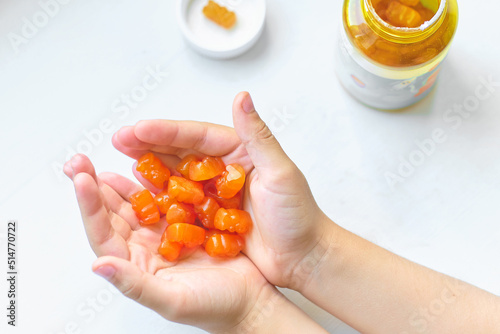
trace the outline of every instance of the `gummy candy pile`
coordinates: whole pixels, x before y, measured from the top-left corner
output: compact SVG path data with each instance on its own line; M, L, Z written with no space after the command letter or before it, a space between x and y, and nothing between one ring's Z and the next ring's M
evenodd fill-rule
M421 25L426 21L428 21L434 16L434 12L423 5L420 0L372 0L372 5L379 16L385 21L396 27L417 27Z
M245 183L246 176L243 167L237 164L225 165L221 158L208 156L200 159L194 155L187 155L176 167L177 175L172 175L169 169L163 165L162 161L152 153L148 153L138 160L136 170L159 191L154 197L149 190L145 189L134 194L129 199L141 225L145 226L159 223L163 214L168 225L163 233L158 251L168 261L176 261L179 257L183 247L191 248L203 246L208 255L215 257L233 257L239 254L245 245L242 235L248 232L252 225L252 221L248 212L240 210L241 202L241 190Z

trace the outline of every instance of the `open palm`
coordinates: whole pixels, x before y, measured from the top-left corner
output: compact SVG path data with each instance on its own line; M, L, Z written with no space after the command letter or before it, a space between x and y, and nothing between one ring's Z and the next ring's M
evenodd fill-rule
M208 155L221 156L225 163L240 163L248 172L244 198L244 206L246 210L252 212L255 224L253 228L246 238L247 246L244 251L269 281L276 285L290 287L293 275L297 274L296 270L321 240L321 225L323 214L317 206L304 177L298 169L286 155L265 124L254 110L244 112L245 104L249 104L248 108L254 109L248 93L243 92L236 97L233 106L233 118L235 129L215 124L187 121L175 121L163 120L141 121L137 125L120 129L113 138L113 143L116 148L132 158L137 159L147 152L154 152L172 171L183 156L195 154L201 157ZM158 191L133 168L135 175L144 186L154 192Z
M99 258L92 267L98 271L105 267L104 276L111 266L119 269L111 280L125 295L153 309L167 319L197 326L209 330L220 330L218 320L224 319L226 328L239 323L252 307L262 290L272 288L259 271L247 257L242 255L230 260L220 260L211 258L199 248L183 253L181 261L174 263L167 262L157 251L161 236L167 224L164 218L155 226L142 227L128 201L130 195L142 189L139 185L121 176L111 173L101 173L98 178L88 157L77 155L65 166L65 173L73 180L77 197L88 238L92 248Z

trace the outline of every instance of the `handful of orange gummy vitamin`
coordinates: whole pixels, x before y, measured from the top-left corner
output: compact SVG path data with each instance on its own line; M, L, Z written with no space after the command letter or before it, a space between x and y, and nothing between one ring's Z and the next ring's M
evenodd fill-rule
M241 203L241 191L245 182L245 171L240 165L236 164L225 165L221 158L208 156L200 160L194 155L189 155L183 158L176 167L176 171L180 176L172 175L169 169L160 160L150 152L138 160L136 170L155 187L161 190L154 198L147 189L134 194L130 198L132 206L141 225L146 226L158 223L161 216L165 216L167 226L161 238L158 253L171 262L176 261L180 255L183 248L191 248L203 246L208 255L215 257L233 257L239 254L244 246L244 240L242 236L250 230L252 223L250 215L245 211L240 209Z

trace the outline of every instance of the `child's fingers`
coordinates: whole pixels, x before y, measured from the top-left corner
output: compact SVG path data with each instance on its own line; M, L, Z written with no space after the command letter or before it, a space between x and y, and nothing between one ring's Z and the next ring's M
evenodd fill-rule
M129 201L130 196L144 189L144 188L132 181L118 174L107 172L109 173L101 173L99 176L106 188L102 187L105 198L109 201L109 206L112 212L116 213L116 219L112 220L112 225L116 232L118 232L125 240L129 237L131 231L135 231L141 228L138 218ZM165 228L164 224L156 224L147 228L160 234L161 234Z
M102 172L99 176L101 180L113 189L124 201L129 202L130 196L144 189L141 186L125 177L115 173L107 172Z
M176 147L168 146L155 145L142 143L141 145L133 146L129 146L120 140L122 139L117 131L112 139L112 144L117 150L130 157L137 160L148 152L154 152L157 156L162 155L168 155L172 156L183 157L189 154L200 154L194 151Z
M122 153L132 158L133 159L137 160L146 153L149 151L142 149L138 149L127 146L125 142L123 141L122 140L120 135L121 129L113 135L112 139L112 143L115 148ZM152 145L147 145L150 146Z
M90 175L98 185L101 188L101 180L97 177L95 169L91 161L86 155L82 154L76 154L66 163L63 169L65 173L68 177L73 180L74 176L80 173L85 173ZM107 211L109 211L108 203L106 201L102 201Z
M129 261L115 257L108 256L104 256L95 261L92 268L95 273L105 278L116 287L127 297L145 306L154 310L167 319L173 319L180 309L187 307L184 301L186 295L185 286L172 280L167 282L153 275L154 273L145 272Z
M284 163L292 163L268 127L255 110L252 100L248 92L241 92L236 97L233 104L233 121L236 132L243 143L255 167L259 171L265 170L272 172L284 167ZM263 175L268 175L268 173L263 173Z
M135 159L137 159L144 154L150 151L165 154L176 155L180 155L184 150L184 149L172 146L158 145L142 141L137 138L134 131L135 127L125 126L120 129L113 135L112 140L113 146L121 152Z
M189 154L194 154L203 157L204 155L196 151L188 149L169 146L156 145L140 141L135 135L133 131L133 127L124 127L115 133L112 139L112 143L117 150L130 157L136 160L138 160L147 153L152 152L172 171L174 171L181 158ZM144 183L142 177L138 177L138 179L145 187L154 192L157 193L156 188L153 189L149 182ZM134 170L136 165L134 164Z
M130 204L129 199L130 196L135 193L142 190L143 188L137 184L126 178L114 173L100 173L99 177L104 184L101 188L101 190L106 200L111 211L115 213L120 217L128 227L128 229L137 230L140 226L139 221L135 213ZM122 237L125 234L121 233Z
M160 147L170 147L174 149L185 149L175 151L181 158L194 150L203 155L222 156L234 150L240 143L239 139L236 135L233 129L225 126L208 123L189 121L155 120L141 121L135 126L135 134L138 139L144 142L156 145L156 150Z
M113 139L115 140L125 147L132 148L136 150L149 150L153 144L144 142L138 139L135 134L135 126L125 126L121 128L114 134Z
M93 177L96 182L98 182L97 176L94 167L88 157L82 154L77 154L70 159L70 160L65 163L63 170L66 175L71 179L78 173L86 173Z
M86 173L79 173L74 176L73 180L76 194L87 236L90 244L95 253L99 256L106 255L112 255L123 258L128 259L130 255L125 241L112 227L108 211L104 205L102 195L94 178L90 175Z

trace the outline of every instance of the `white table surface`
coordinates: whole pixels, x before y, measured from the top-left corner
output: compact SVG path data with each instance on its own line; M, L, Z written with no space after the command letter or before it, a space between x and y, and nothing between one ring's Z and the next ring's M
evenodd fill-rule
M341 88L334 74L335 35L341 20L341 1L302 1L268 0L267 26L261 39L250 52L234 60L218 61L203 58L185 46L175 20L174 1L92 0L70 0L15 52L8 38L9 33L21 34L24 16L30 20L41 10L38 0L1 0L0 5L0 140L2 161L0 182L1 268L4 273L6 258L5 225L10 218L18 220L19 297L18 328L8 328L2 310L0 332L14 333L202 333L198 329L171 323L136 303L114 293L109 284L91 272L90 266L95 257L87 243L71 183L57 170L71 150L86 150L99 171L114 171L130 177L132 160L115 151L110 142L111 134L100 132L89 147L85 134L95 132L106 118L114 130L142 119L160 118L200 120L231 125L231 102L239 90L250 91L263 118L274 125L276 137L305 174L321 207L338 223L356 233L414 261L500 295L500 86L468 116L451 122L442 118L452 106L471 102L482 77L500 81L500 45L495 27L500 9L499 1L460 1L460 26L435 90L425 100L401 113L377 112L359 104ZM434 129L442 129L447 137L405 180L392 187L386 181L386 172L396 173L403 159L418 155L416 142L431 138ZM169 73L134 109L113 109L122 94L129 94L141 83L149 68ZM294 293L285 293L331 333L357 332ZM2 273L0 281L1 309L5 309L7 285ZM285 111L293 116L285 121L276 116Z

